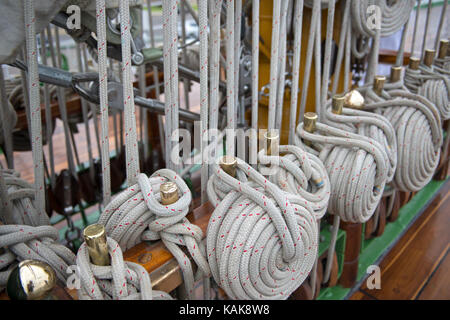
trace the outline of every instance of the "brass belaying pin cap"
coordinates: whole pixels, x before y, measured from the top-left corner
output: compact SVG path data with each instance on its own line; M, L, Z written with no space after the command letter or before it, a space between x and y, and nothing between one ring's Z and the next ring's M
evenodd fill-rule
M266 154L269 155L277 155L279 152L279 135L277 130L273 129L266 132L265 131L264 137L266 141Z
M447 55L449 48L449 40L447 39L441 39L440 42L438 56L439 59L444 59Z
M312 112L306 112L304 116L304 128L306 132L313 133L316 129L316 125L318 117L316 113Z
M390 82L392 83L400 81L401 77L402 69L404 69L400 66L393 66L391 67L390 78Z
M34 260L24 260L17 265L9 275L7 283L7 291L8 295L11 300L41 300L47 297L56 285L56 278L55 271L45 262Z
M233 177L235 177L236 173L237 160L233 156L225 155L220 160L220 167L228 174Z
M409 64L409 68L413 70L418 70L419 68L420 63L420 59L416 57L410 57Z
M344 106L345 100L345 95L334 95L332 99L332 108L331 110L333 114L341 115Z
M378 95L381 95L382 91L383 90L386 79L386 78L387 77L378 75L379 76L375 76L374 81L373 88L374 92Z
M364 98L358 90L352 90L346 94L345 95L344 106L349 108L358 109L362 109L365 101Z
M169 205L175 203L179 198L177 185L173 182L169 181L164 183L160 186L161 203L164 205Z
M84 239L86 243L91 262L96 265L101 266L106 266L110 264L110 260L107 242L106 236L106 232L104 226L100 224L93 224L86 227L83 232Z
M425 61L423 61L426 66L431 67L433 63L436 52L435 50L430 49L426 49L425 51L424 60Z

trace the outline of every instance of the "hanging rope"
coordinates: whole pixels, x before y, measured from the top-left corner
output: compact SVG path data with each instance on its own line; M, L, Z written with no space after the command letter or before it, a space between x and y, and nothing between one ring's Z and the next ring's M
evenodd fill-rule
M149 275L145 269L139 264L124 261L120 246L113 239L108 237L107 240L108 249L111 260L111 265L107 266L97 266L90 262L89 254L87 249L86 242L82 244L77 254L76 263L79 270L80 281L81 287L78 291L78 298L82 300L164 300L171 299L170 295L162 291L153 291Z
M313 211L305 205L305 200L299 196L282 191L243 161L237 158L237 179L229 175L218 165L214 166L215 173L208 182L208 196L215 209L210 219L207 234L207 247L208 259L214 279L232 299L286 299L294 290L298 288L308 275L314 263L317 252L317 227Z
M112 200L100 216L99 223L104 225L108 235L117 241L122 249L126 250L143 241L161 240L177 260L183 272L184 280L189 298L193 297L194 281L202 275L209 276L209 268L205 258L204 248L202 244L202 232L200 228L190 223L185 217L189 210L189 206L192 198L190 190L180 176L168 169L157 170L150 178L141 173L136 184L129 187ZM160 203L161 198L159 194L161 185L169 180L177 185L181 198L171 205L164 205ZM178 246L186 246L190 254L199 268L196 277L194 278L190 260Z

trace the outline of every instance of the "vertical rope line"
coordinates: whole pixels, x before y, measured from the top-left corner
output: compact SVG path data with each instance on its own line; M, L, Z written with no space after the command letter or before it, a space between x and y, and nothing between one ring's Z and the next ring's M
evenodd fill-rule
M242 8L242 0L235 0L235 20L234 27L235 25L234 42L234 62L235 60L234 69L234 88L235 106L239 106L241 108L245 107L239 105L239 79L240 79L239 75L241 47L241 30Z
M350 76L351 60L350 62L351 54L352 30L351 18L347 24L347 33L345 47L346 54L345 52L344 73L344 90L346 93L349 89L350 80ZM349 1L351 0L346 0Z
M411 47L410 53L411 51L411 56L414 57L415 49L416 38L417 34L419 18L420 17L420 13L421 1L423 0L418 0L416 7L416 14L415 18L413 35Z
M202 165L201 168L201 204L208 200L206 190L208 178L208 159L205 151L208 143L208 65L208 21L207 0L199 0L199 27L200 49L200 114L201 120L200 124L201 142Z
M185 27L186 21L186 6L185 6L181 4L180 6L181 26L182 35L181 39L182 51L182 59L184 64L189 64L189 58L187 54L187 50L185 45L186 43L186 25ZM183 78L183 87L184 93L185 107L188 111L190 109L189 98L189 90L190 80L186 78ZM183 1L186 2L186 0Z
M0 217L0 221L6 224L12 223L14 220L14 218L12 210L12 205L9 198L8 193L7 187L3 176L3 170L0 169L0 207L1 211Z
M87 106L87 102L84 98L80 97L81 101L82 116L85 129L87 145L88 156L89 164L89 172L91 181L94 181L95 177L94 163L92 151L92 145L89 127L89 123ZM82 61L81 52L81 44L76 43L76 52L78 67L79 72L86 72Z
M235 101L234 90L235 86L234 67L235 61L234 35L234 0L228 0L226 12L226 48L227 64L226 68L227 88L227 121L226 144L226 151L228 155L234 156L235 152L235 143L234 138L235 120L236 116L235 111Z
M28 83L29 99L31 122L31 137L32 153L34 168L34 185L36 194L35 199L36 209L41 220L45 214L45 193L44 180L43 157L42 138L41 117L40 94L39 90L38 69L37 52L35 32L35 9L33 0L24 0L24 14L27 54L28 76Z
M99 84L100 106L101 130L101 152L102 174L103 196L103 205L105 206L110 202L111 198L110 157L109 159L109 123L108 108L109 110L107 91L107 62L106 29L105 0L96 0L97 37L98 41L97 45L98 57Z
M254 135L250 141L250 153L249 157L250 163L256 165L257 159L257 155L258 133L257 135L258 127L258 101L259 77L258 73L259 65L259 30L260 0L252 0L252 76L252 100L251 104L252 124L251 124L253 131Z
M52 140L53 127L51 111L50 102L50 95L49 88L48 84L44 84L44 97L46 128L47 143L49 156L50 166L50 179L51 187L54 188L56 181L55 164L54 160L53 139ZM42 31L40 36L41 40L41 53L42 65L48 65L47 59L46 41L45 33L46 32Z
M322 70L321 57L321 26L322 22L321 11L321 2L319 5L320 9L316 25L317 25L315 33L314 58L315 76L314 81L315 79L315 108L318 118L321 119L321 103L320 99L321 95L321 79L322 75L321 68Z
M396 59L396 66L402 66L403 64L404 59L404 55L406 40L407 35L410 23L410 19L408 19L403 28L402 34L401 41Z
M286 52L287 30L287 13L288 9L289 1L284 1L282 6L281 15L279 42L278 63L278 72L277 81L276 104L276 108L275 129L281 130L282 122L283 109L284 99L285 79L286 61Z
M438 48L440 39L441 38L442 30L446 17L446 13L448 5L448 0L445 0L443 6L442 10L438 27L437 35L435 41L434 48L437 52Z
M162 2L163 10L163 53L164 83L164 91L165 113L165 131L166 135L165 139L166 163L166 167L173 170L173 164L170 156L172 148L171 136L172 130L172 120L171 113L172 97L170 84L171 80L170 49L169 51L171 40L170 42L171 34L170 30L171 26L169 16L170 10L171 0Z
M150 44L152 48L155 48L154 32L153 17L151 11L151 7L150 0L147 0L148 18L149 22L149 26ZM163 158L164 160L166 155L165 150L165 139L164 124L162 120L162 115L157 115L158 123L159 134L161 141L161 147ZM159 75L159 71L157 67L153 65L153 82L155 86L155 93L158 100L160 99L160 90ZM149 113L144 113L147 114Z
M268 130L271 130L275 128L276 105L276 101L278 69L278 60L279 40L280 26L281 10L281 6L282 0L278 1L274 1L273 6L272 29L271 49L270 70L270 90L269 95L268 118Z
M375 35L373 39L372 40L372 47L370 51L369 58L369 60L366 73L365 82L366 84L372 82L374 77L377 72L378 66L378 61L380 44L381 30L379 29L375 31Z
M426 19L424 32L423 34L423 38L421 50L421 57L423 57L426 49L426 43L429 26L430 20L431 11L432 7L432 2L433 1L429 0L428 3Z
M328 10L327 25L325 46L324 61L323 76L322 81L321 104L322 109L320 113L322 115L325 111L325 106L327 98L329 86L329 78L331 62L331 48L333 33L334 22L335 8L335 0L329 0L328 5Z
M13 147L12 134L12 125L6 115L6 110L8 107L8 99L6 93L5 83L4 78L3 67L4 66L0 65L0 91L1 97L0 116L0 120L2 124L3 136L3 141L5 148L4 150L7 162L7 167L13 169L14 167Z
M123 89L124 112L125 116L124 122L125 134L126 163L127 183L129 187L136 183L139 172L139 157L137 144L136 123L136 118L133 88L133 80L131 76L131 47L130 49L131 29L129 7L129 0L121 0L119 9L120 17L121 40L122 54L122 67L123 77L122 79Z
M298 102L299 80L300 67L301 53L302 23L303 17L303 10L304 0L296 0L295 4L294 13L294 50L292 72L292 85L291 92L290 113L289 136L289 144L294 144L294 140L296 127L297 112Z
M346 0L345 3L344 12L342 20L338 50L335 69L333 82L332 87L332 95L336 94L340 78L340 74L342 65L342 61L343 59L346 46L346 39L350 36L348 33L348 29L350 9L350 0ZM346 69L343 71L346 72Z
M297 121L298 122L302 121L304 114L306 105L306 101L309 83L313 50L315 41L315 36L316 28L310 27L308 38L308 43L306 55L305 68L303 80L303 85L300 104L300 110ZM311 22L310 26L314 26L318 24L317 23L318 17L320 13L320 0L314 0L312 11Z

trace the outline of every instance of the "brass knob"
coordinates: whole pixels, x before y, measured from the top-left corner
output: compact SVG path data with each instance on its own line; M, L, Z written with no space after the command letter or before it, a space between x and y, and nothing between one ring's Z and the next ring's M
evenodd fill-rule
M277 130L272 129L272 130L265 132L264 137L266 141L266 154L269 155L277 155L279 152L279 135Z
M374 81L373 88L374 92L378 95L381 95L382 91L383 90L386 79L386 77L384 76L375 76Z
M169 181L162 184L161 183L160 189L161 203L164 205L169 205L175 203L179 198L177 185L173 182Z
M390 78L390 82L392 83L400 81L401 77L402 69L404 69L400 66L392 66L391 69Z
M220 160L220 167L228 174L233 177L237 176L236 175L237 159L232 156L224 155Z
M358 90L352 90L346 94L345 95L345 99L344 106L349 108L358 109L362 109L364 105L364 98Z
M344 106L345 100L345 96L343 95L334 95L332 99L332 110L331 110L333 114L341 115Z
M436 50L428 49L426 50L425 51L424 60L424 64L429 67L431 67L433 63L436 52L434 51Z
M106 232L104 226L100 224L92 224L84 229L83 234L88 250L89 255L92 263L99 266L106 266L110 264L110 260L107 242L106 236Z
M447 56L449 48L450 48L449 44L449 40L447 39L441 39L440 42L438 57L439 59L443 59Z
M316 125L318 117L316 113L312 112L306 112L304 116L304 128L306 132L313 133L316 129Z
M416 57L410 57L409 64L409 68L413 70L418 70L419 68L420 63L420 59Z
M25 260L21 262L13 269L8 278L7 285L7 293L11 300L41 300L47 297L56 285L56 278L55 271L45 262L34 260Z

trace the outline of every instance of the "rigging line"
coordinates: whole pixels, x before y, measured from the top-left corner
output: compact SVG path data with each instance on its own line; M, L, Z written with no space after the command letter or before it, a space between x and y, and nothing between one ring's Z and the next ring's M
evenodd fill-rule
M252 75L251 73L252 81L252 93L251 106L252 122L251 124L253 131L254 136L250 140L250 150L249 159L250 163L256 168L257 164L257 158L258 133L257 135L258 127L258 105L259 91L258 85L259 77L258 73L259 65L259 44L260 4L260 0L252 0Z

